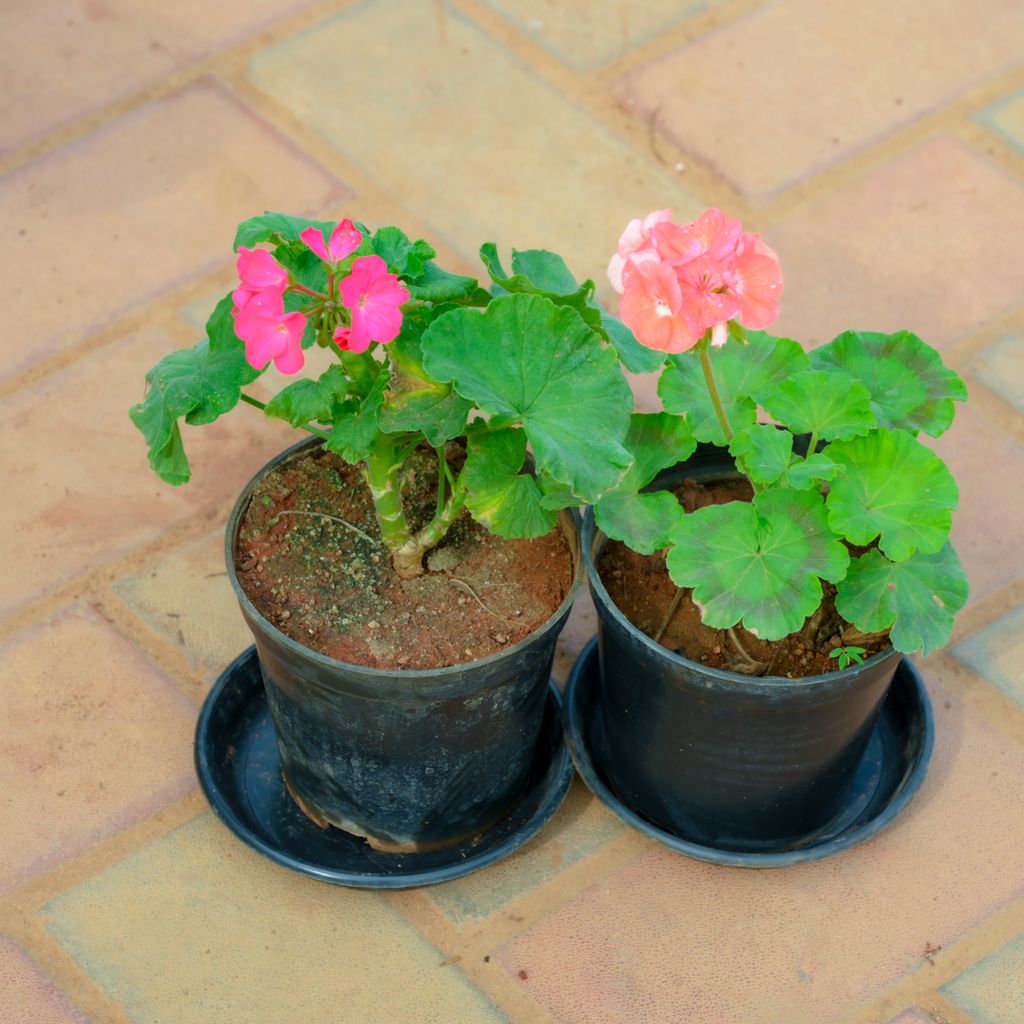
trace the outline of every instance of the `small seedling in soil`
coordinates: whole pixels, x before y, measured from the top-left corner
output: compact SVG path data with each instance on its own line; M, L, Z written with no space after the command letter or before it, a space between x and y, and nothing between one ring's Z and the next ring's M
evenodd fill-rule
M842 646L836 648L831 651L829 656L837 660L840 669L845 669L852 663L862 664L864 660L864 656L866 652L864 648L855 646Z

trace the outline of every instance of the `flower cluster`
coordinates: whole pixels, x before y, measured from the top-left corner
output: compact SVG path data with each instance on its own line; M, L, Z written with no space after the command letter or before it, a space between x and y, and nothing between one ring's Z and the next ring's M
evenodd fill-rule
M402 322L401 306L410 299L410 293L388 269L383 259L375 254L355 257L347 274L335 276L340 264L359 249L364 236L347 218L335 226L326 242L320 229L311 226L300 233L302 243L328 265L327 293L318 292L294 282L287 271L269 251L239 246L236 266L241 285L232 294L236 335L244 341L247 361L256 369L263 369L271 359L279 371L288 375L298 372L304 364L301 340L311 317L329 317L333 341L342 351L365 352L373 342L387 344L399 334ZM289 290L312 297L313 303L302 310L285 311L284 296Z
M709 331L711 344L722 345L728 334L727 323L734 319L746 327L761 330L778 317L782 280L778 257L756 234L742 231L741 223L713 208L704 212L695 222L679 225L672 222L672 210L658 210L627 224L607 271L613 287L621 294L620 315L643 346L676 354L693 348Z

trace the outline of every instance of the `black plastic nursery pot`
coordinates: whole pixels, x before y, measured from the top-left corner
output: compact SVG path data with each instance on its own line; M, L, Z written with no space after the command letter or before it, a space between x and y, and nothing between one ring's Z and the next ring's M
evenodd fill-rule
M364 837L377 849L414 851L440 849L481 832L508 814L522 793L532 766L541 729L556 640L568 616L583 574L575 516L564 512L559 522L573 557L574 579L565 600L547 622L520 642L495 655L451 667L426 670L375 669L343 662L308 649L276 628L255 607L239 584L234 565L238 529L254 488L266 474L320 444L312 438L292 447L269 462L243 490L232 512L226 529L226 558L229 577L254 640L279 747L282 772L291 795L310 818Z
M662 647L628 621L612 601L595 568L605 541L588 509L583 528L583 551L599 621L599 725L593 751L611 788L627 807L670 833L684 829L688 840L718 849L748 851L785 848L787 842L808 842L837 816L849 792L882 703L903 655L891 648L838 672L800 678L756 677L710 668ZM693 457L660 475L650 489L672 488L688 477L706 482L737 476L728 450L702 444Z

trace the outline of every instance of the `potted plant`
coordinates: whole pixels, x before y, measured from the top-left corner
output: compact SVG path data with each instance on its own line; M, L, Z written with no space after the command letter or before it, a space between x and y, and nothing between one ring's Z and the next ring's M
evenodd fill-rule
M581 574L573 507L596 498L621 477L631 458L622 443L629 425L630 393L608 334L629 333L595 306L592 281L578 286L559 257L543 250L513 252L511 275L503 270L493 244L481 248L493 290L437 266L432 247L392 226L372 231L348 219L336 225L269 212L241 223L235 241L239 287L217 304L198 346L166 355L147 375L148 392L130 414L148 442L150 466L169 484L184 484L190 476L179 424L208 424L243 401L309 435L261 470L242 493L227 525L227 570L255 640L288 788L308 817L364 837L381 851L419 851L444 847L480 832L507 813L525 785L541 723L554 647ZM297 375L317 347L331 353L324 372L296 379L265 402L245 390L273 363L280 374Z
M849 331L813 351L763 332L778 316L782 279L777 256L761 239L713 208L691 224L674 224L667 209L630 223L608 270L621 296L620 315L639 341L665 360L658 385L665 412L634 416L627 443L636 461L619 488L599 498L584 528L584 548L600 622L599 752L610 788L627 808L658 827L702 846L735 851L782 850L809 843L841 815L883 701L903 654L942 648L969 587L948 535L959 492L949 470L919 435L940 436L950 425L965 385L920 338L907 331L891 334Z

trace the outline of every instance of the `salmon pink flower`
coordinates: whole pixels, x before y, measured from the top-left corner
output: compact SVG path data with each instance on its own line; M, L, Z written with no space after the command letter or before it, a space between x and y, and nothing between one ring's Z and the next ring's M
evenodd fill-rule
M245 343L247 360L255 369L263 369L269 360L273 360L277 369L284 374L294 374L304 366L304 356L301 347L301 339L307 323L307 317L300 312L284 313L283 299L278 293L267 290L252 299L235 313L235 332Z
M709 255L703 255L672 268L678 281L686 314L699 328L702 333L718 324L726 322L739 312L740 304L729 291L729 264L725 261L715 259Z
M783 282L779 259L776 253L754 233L745 233L738 244L731 274L731 292L735 296L739 306L737 318L747 327L753 329L763 329L775 321L779 314L779 300L783 287Z
M334 228L325 247L322 230L311 226L300 233L300 237L305 244L322 259L328 262L336 263L348 256L358 248L362 241L362 233L356 228L350 219L344 219Z
M354 261L351 273L338 283L342 301L351 313L351 330L343 338L347 351L364 352L372 341L387 345L401 330L402 320L401 305L410 299L410 293L399 281L397 275L387 272L387 266L381 256L361 256Z
M288 274L269 251L257 249L251 250L244 246L239 246L236 265L239 278L243 286L253 291L269 289L284 291L288 284Z
M656 225L652 233L653 245L661 258L668 261L687 261L703 256L720 261L729 259L733 254L741 236L742 226L740 221L730 218L715 207L703 212L697 220L682 226L667 222Z
M624 290L623 273L627 259L632 257L636 263L644 259L656 258L658 254L652 237L655 226L661 223L670 221L672 214L671 209L655 210L642 219L631 220L620 237L616 254L611 258L607 273L613 288L621 294Z
M629 260L626 270L620 312L623 321L634 333L638 341L647 347L671 353L683 352L696 345L703 333L703 329L686 315L683 296L678 279L672 268L663 263L647 260L636 262Z

